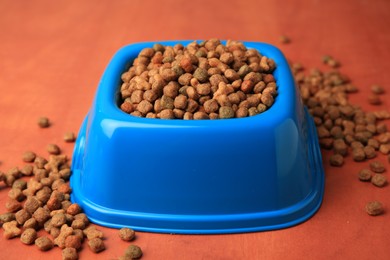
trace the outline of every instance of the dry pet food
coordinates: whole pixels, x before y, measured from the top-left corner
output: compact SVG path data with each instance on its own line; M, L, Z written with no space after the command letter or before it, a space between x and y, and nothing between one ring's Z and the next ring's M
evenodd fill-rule
M385 186L387 182L387 178L383 175L381 174L374 174L371 179L371 183L376 186L379 187L383 187Z
M377 201L374 201L367 203L365 208L367 213L372 216L376 216L381 214L385 211L384 210L382 203L381 203Z
M124 227L126 228L121 228L119 231L119 236L122 240L126 241L130 241L134 239L135 237L135 233L133 229L128 228Z
M368 169L363 169L360 171L359 172L358 176L359 180L364 181L370 181L372 176L372 172Z
M38 119L38 123L39 127L44 128L46 128L50 126L50 123L48 118L46 117L41 117Z
M120 89L121 99L119 106L123 111L134 116L165 119L225 119L239 117L253 116L263 112L273 105L277 92L277 86L272 73L275 68L275 62L253 49L247 49L242 42L234 41L227 41L226 45L222 44L217 38L202 42L192 42L185 47L179 43L174 46L163 46L156 43L153 48L146 48L141 51L131 67L121 75L123 83Z
M142 252L141 248L136 245L129 245L125 251L124 255L119 258L122 260L138 259L141 258L143 253Z

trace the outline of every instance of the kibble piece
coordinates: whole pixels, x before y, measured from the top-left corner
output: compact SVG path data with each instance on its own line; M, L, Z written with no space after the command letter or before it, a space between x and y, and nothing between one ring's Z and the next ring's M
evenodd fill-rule
M364 161L366 157L365 153L363 148L356 148L352 150L352 154L354 161L361 162L359 161Z
M383 87L379 85L375 84L371 86L371 91L373 94L377 94L379 95L384 93L385 92Z
M74 133L72 132L67 132L65 133L63 138L65 142L74 142L76 139L76 137Z
M7 202L6 200L5 208L6 208L8 212L15 212L21 209L22 208L22 204L18 201L16 199L8 198Z
M28 219L23 225L23 228L27 229L28 228L32 228L36 230L38 226L38 222L33 218Z
M21 235L22 231L19 227L18 229L18 225L16 220L12 220L12 221L4 223L3 226L4 231L3 235L5 239L11 239Z
M131 245L127 247L124 254L125 257L129 257L129 259L137 259L141 258L143 253L141 249L141 248L136 245Z
M100 230L97 230L95 226L90 226L84 230L83 231L84 234L87 238L89 240L96 238L103 238L103 232L99 231Z
M368 96L368 100L369 104L374 105L378 105L382 104L382 102L379 96L380 95L374 94L372 94Z
M29 196L26 201L24 205L24 209L31 214L32 214L41 206L41 202L35 197L33 196Z
M335 166L339 167L343 165L344 161L344 159L342 155L340 154L333 154L330 158L330 164L331 166Z
M92 252L97 253L101 252L101 251L105 250L105 246L103 240L99 238L94 238L88 241L88 245Z
M38 123L39 127L44 128L46 128L50 126L50 123L48 118L46 117L41 117L38 119Z
M56 155L60 154L61 152L60 148L55 144L49 144L47 147L47 152L51 154Z
M37 220L38 223L43 224L46 220L50 218L50 211L48 209L41 207L40 207L33 213L33 217Z
M368 202L365 207L366 212L370 215L372 216L376 216L382 214L384 211L383 204L378 201L371 201L373 202Z
M23 225L27 220L31 218L31 214L26 210L24 209L23 209L19 210L19 211L15 213L15 218L19 225Z
M53 248L54 246L54 244L52 240L46 236L41 236L43 237L40 237L35 240L35 244L38 248L39 250L43 251L47 251Z
M372 176L372 172L368 169L361 169L363 170L359 171L358 176L359 180L364 181L370 181Z
M25 162L33 162L35 160L36 156L36 154L35 153L30 151L27 151L23 153L22 160Z
M0 214L0 225L5 224L3 223L9 222L15 220L15 213L7 212L9 213Z
M21 235L20 239L22 243L29 245L34 243L34 242L37 237L37 233L35 229L31 228L26 228Z
M73 229L72 227L68 227L65 223L61 228L60 230L60 234L54 239L54 244L61 248L65 248L65 242L67 237L73 234Z
M385 186L387 182L387 178L383 175L381 174L374 174L371 179L371 183L376 186L379 187L383 187Z
M374 161L369 164L371 170L376 173L383 173L386 169L383 163L379 161Z
M78 258L78 254L76 249L74 248L68 247L70 248L64 248L62 251L62 260L77 260Z
M371 159L376 157L376 152L374 147L369 146L365 146L363 149L365 153L367 159Z
M219 109L219 116L222 120L223 119L233 118L235 114L234 109L233 111L232 107L226 106L221 106Z
M122 240L126 241L130 241L134 239L135 237L135 233L133 229L124 227L119 230L119 236Z
M347 155L348 147L346 143L345 143L343 139L336 139L335 141L334 139L333 146L334 152L343 156L345 156Z
M51 225L55 227L60 227L65 224L66 224L66 218L65 214L61 213L58 213L53 215L51 221Z
M75 235L69 235L65 240L65 247L68 248L73 248L77 249L81 248L82 242L81 238L79 236Z
M290 38L289 37L285 35L281 35L279 38L279 42L283 44L287 44L290 43Z

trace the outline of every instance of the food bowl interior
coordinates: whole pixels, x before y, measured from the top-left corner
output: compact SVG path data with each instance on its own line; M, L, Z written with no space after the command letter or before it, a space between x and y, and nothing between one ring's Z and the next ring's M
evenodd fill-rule
M153 46L153 41L125 46L116 53L107 67L99 84L93 104L81 127L74 151L71 176L72 200L80 204L90 219L97 224L116 228L127 226L143 231L171 233L234 233L277 229L291 226L307 220L319 209L322 200L324 180L321 156L314 124L312 119L302 104L286 59L276 47L264 43L244 42L246 48L255 48L263 55L273 59L277 66L273 74L278 87L278 94L273 105L266 111L253 117L213 120L169 120L142 118L129 115L119 109L119 99L120 75L127 70L142 48ZM176 42L159 42L165 45L176 45ZM184 46L191 41L180 41Z

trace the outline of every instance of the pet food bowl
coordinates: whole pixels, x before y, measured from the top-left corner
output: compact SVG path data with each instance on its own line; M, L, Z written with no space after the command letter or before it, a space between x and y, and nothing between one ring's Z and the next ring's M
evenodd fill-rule
M189 233L196 234L249 232L285 228L305 221L317 211L322 201L324 182L322 162L315 126L312 119L302 104L286 59L277 48L264 43L244 42L247 48L254 48L276 62L277 67L273 74L278 85L278 94L272 107L259 115L245 118L210 120L169 120L142 118L129 115L119 109L121 74L128 69L134 59L143 48L152 47L154 42L131 44L119 50L114 56L102 76L93 104L82 125L74 149L71 182L72 191L71 199L81 206L92 222L105 226L117 228L125 226L141 231L169 233ZM181 44L186 45L191 41L160 42L165 45Z

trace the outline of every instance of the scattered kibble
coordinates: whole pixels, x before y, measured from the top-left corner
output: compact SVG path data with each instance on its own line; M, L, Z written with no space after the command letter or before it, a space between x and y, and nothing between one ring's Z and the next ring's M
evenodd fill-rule
M126 249L123 256L119 259L125 260L134 259L138 259L142 257L143 253L141 249L141 248L136 245L131 245L126 248Z
M192 120L225 119L239 117L253 116L263 112L273 105L277 92L276 83L272 73L276 66L274 61L262 55L256 49L247 49L242 42L234 41L227 41L226 46L217 39L212 39L202 43L192 42L186 47L177 45L173 46L161 46L157 51L152 48L147 48L141 51L129 69L120 76L123 83L120 88L121 98L120 108L125 112L135 116L151 118Z
M64 248L62 251L62 260L77 260L78 258L78 254L76 249L74 248Z
M360 171L359 172L358 176L359 180L364 181L370 181L372 176L372 172L368 169L363 169Z
M38 119L38 123L39 127L44 128L46 128L50 126L50 123L48 118L46 117L41 117Z
M133 229L124 227L119 230L119 236L122 240L127 241L132 241L135 237L135 233Z
M365 208L367 213L372 216L376 216L382 214L384 211L383 204L378 201L374 201L367 203Z
M54 247L54 243L53 242L50 238L46 236L41 236L43 237L40 237L35 240L35 244L38 248L39 250L43 251L47 251L53 248Z
M67 132L65 133L63 138L65 142L74 142L76 139L76 135L72 132Z
M47 152L54 155L59 155L61 152L60 147L55 144L49 144L47 147Z
M105 246L103 240L100 238L96 237L88 241L88 245L92 252L97 253L101 252L101 251L105 250Z
M22 243L26 244L27 245L33 244L35 240L37 237L37 233L35 229L31 228L26 228L21 235L20 239Z
M340 154L333 154L330 158L330 165L335 166L342 166L344 162L344 157Z
M386 169L383 163L379 161L374 161L369 164L371 170L376 173L383 173L385 170Z
M33 162L35 159L36 155L35 153L30 151L27 151L23 154L22 159L25 162Z
M279 38L279 42L283 44L287 44L291 42L290 38L289 37L285 35L281 35Z
M387 178L382 174L374 174L371 179L371 183L376 186L379 187L383 187L385 186L387 182Z
M4 226L2 226L4 230L3 237L6 239L11 239L20 236L22 233L22 231L19 227L18 229L18 224L16 220L12 220L12 221L7 222L2 225Z
M379 85L375 84L371 86L371 92L374 94L380 95L384 93L385 92L383 87Z

